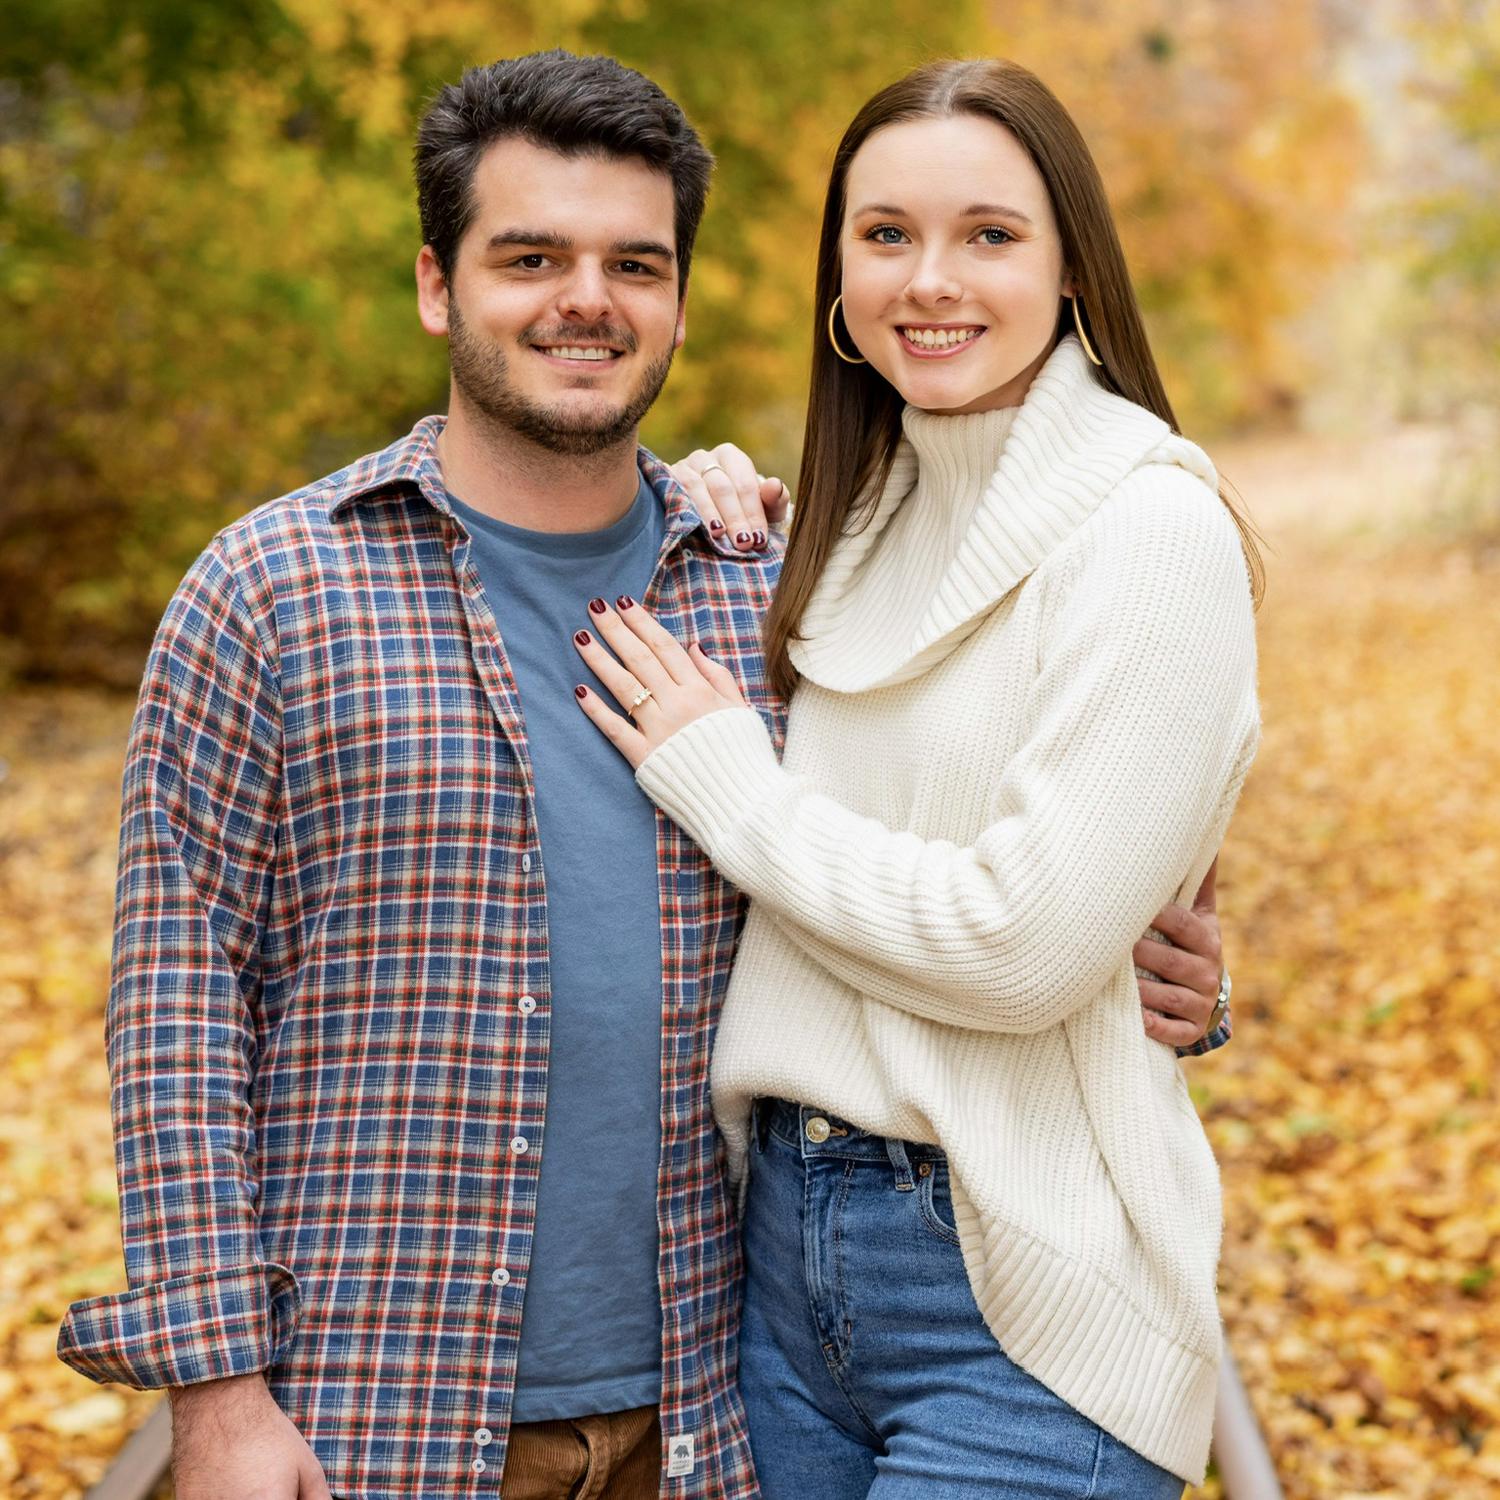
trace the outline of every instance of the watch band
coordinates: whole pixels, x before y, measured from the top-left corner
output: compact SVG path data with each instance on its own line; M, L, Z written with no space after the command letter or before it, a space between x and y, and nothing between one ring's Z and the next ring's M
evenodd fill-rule
M1216 1003L1208 1021L1206 1034L1210 1034L1219 1028L1229 1008L1232 989L1232 982L1228 969L1224 967L1221 971L1220 984Z

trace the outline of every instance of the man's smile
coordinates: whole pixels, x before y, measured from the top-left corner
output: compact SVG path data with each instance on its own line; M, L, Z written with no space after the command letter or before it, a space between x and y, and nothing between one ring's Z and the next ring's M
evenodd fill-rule
M613 346L577 344L559 344L555 345L533 345L534 351L550 359L572 362L607 362L623 357L623 351Z

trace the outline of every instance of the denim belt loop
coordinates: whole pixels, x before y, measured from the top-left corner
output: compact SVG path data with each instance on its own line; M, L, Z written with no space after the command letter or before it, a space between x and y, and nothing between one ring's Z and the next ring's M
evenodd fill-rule
M750 1127L752 1143L757 1154L764 1154L769 1128L767 1101L757 1096L752 1102Z
M911 1164L903 1141L893 1137L885 1137L885 1143L887 1152L893 1171L897 1191L913 1191L915 1184Z

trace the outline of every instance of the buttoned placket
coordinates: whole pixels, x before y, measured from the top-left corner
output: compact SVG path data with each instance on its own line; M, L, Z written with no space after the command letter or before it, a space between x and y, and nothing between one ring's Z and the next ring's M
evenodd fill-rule
M659 890L663 904L663 990L661 1063L663 1087L680 1061L680 1049L689 1044L683 1030L691 1030L690 1007L673 998L666 979L670 973L684 974L679 983L692 984L680 953L668 946L674 925L664 919L667 911L681 899L683 882L689 879L684 868L685 835L658 810L656 817ZM665 1216L660 1220L659 1268L665 1369L667 1340L686 1341L685 1316L675 1277L674 1224ZM693 512L686 512L667 528L653 575L641 599L642 607L661 620L661 598L678 549L701 523ZM683 1399L683 1393L670 1391L664 1379L659 1414L665 1432L695 1432L703 1421L695 1403ZM680 1117L663 1113L658 1176L674 1172L675 1149L673 1130L682 1128ZM691 603L682 606L691 626Z
M517 761L524 791L527 841L536 846L537 826L534 777L515 680L506 657L498 626L470 557L472 543L467 530L446 504L429 496L448 524L450 559L463 601L472 659L494 716ZM539 853L525 848L517 860L525 882L525 965L528 989L514 1001L525 1046L542 1049L544 1077L550 1049L550 1030L543 1016L539 1024L531 1022L540 1004L532 989L550 990L550 973L545 947L545 920L538 925L533 914L545 901L545 881ZM506 1147L514 1165L529 1157L531 1173L539 1171L538 1138L541 1133L541 1117L530 1123L529 1102L524 1102ZM483 1451L495 1438L489 1413L479 1412L479 1424L472 1430L470 1471L478 1477L490 1468ZM515 1280L515 1271L502 1263L489 1271L489 1285L502 1296ZM530 1245L526 1246L522 1257L529 1263Z
M446 504L429 496L449 525L449 553L463 600L471 653L487 699L520 767L525 792L528 839L535 842L537 826L534 779L515 680L504 654L502 638L477 573L469 561L472 542L465 527ZM672 555L694 528L694 517L688 516L667 530L654 572L642 599L643 606L656 613ZM545 899L544 877L537 892L527 891L525 900L527 965L542 980L549 979L543 921L538 951L532 954L539 937L531 914ZM490 1468L483 1451L496 1435L488 1425L479 1425L472 1431L469 1468L478 1477ZM527 1136L524 1121L507 1142L512 1163L533 1155L536 1131ZM490 1285L502 1295L515 1279L512 1270L500 1264L489 1272ZM524 1026L537 1011L539 999L528 991L517 998L515 1007ZM518 860L522 874L531 877L541 859L525 849ZM663 860L662 878L675 882L679 873L678 860ZM662 829L658 813L658 853L661 857L663 839L676 843L676 829ZM550 1030L544 1022L534 1042L545 1050L550 1046ZM665 1127L661 1144L664 1158L670 1149ZM667 1067L668 1042L664 1032L663 1068ZM662 1290L670 1303L673 1289L669 1282ZM664 1320L675 1309L663 1308ZM664 970L670 956L663 951ZM488 1414L480 1413L481 1422L488 1421Z

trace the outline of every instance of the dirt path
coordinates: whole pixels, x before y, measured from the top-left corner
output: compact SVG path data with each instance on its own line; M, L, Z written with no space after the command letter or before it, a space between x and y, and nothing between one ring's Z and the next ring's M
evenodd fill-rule
M1370 540L1407 535L1432 523L1445 505L1448 492L1444 463L1451 451L1452 433L1443 426L1410 424L1373 438L1323 437L1295 434L1214 445L1213 455L1222 472L1246 498L1258 527L1275 541L1360 538Z

